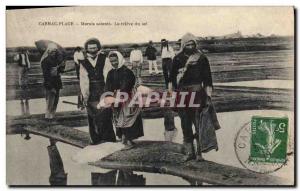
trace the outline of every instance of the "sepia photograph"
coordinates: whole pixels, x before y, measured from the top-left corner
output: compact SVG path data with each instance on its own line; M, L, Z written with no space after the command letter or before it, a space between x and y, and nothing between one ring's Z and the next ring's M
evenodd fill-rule
M86 6L17 8L6 6L6 185L11 186L114 186L122 187L167 186L203 187L220 186L296 186L295 115L296 105L295 18L295 8L291 6Z

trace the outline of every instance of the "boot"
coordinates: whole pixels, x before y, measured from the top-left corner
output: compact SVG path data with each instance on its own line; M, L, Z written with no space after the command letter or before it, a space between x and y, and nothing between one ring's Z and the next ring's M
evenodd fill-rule
M185 153L184 160L185 162L196 159L194 148L193 143L184 143Z

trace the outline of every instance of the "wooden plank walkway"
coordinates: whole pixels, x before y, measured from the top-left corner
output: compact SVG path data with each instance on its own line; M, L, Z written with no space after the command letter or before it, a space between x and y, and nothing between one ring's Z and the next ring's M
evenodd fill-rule
M225 112L247 110L260 110L265 109L288 110L293 111L294 109L293 90L281 89L254 88L244 87L216 86L214 95L212 99L215 106L217 112ZM87 125L87 115L85 111L81 111L77 111L63 112L59 112L56 114L56 118L52 125L63 125L69 127L78 127ZM22 132L22 126L28 124L41 123L45 123L44 114L34 114L36 115L24 116L7 116L7 124L6 126L8 134L14 133L18 133ZM160 118L164 116L164 108L156 107L152 107L148 108L143 108L142 115L144 119Z
M283 184L283 179L269 175L255 173L248 170L221 164L210 161L196 162L198 161L183 162L184 155L182 151L182 145L176 143L160 141L139 141L133 149L125 151L118 151L97 161L89 164L97 167L112 169L119 169L137 171L161 173L173 175L181 177L185 179L190 179L215 185L247 185L251 186L256 185L278 185Z

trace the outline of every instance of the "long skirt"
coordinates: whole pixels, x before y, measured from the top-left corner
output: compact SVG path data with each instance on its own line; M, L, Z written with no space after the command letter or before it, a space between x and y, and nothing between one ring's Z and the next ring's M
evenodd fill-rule
M123 137L121 136L124 135L125 135L126 138L130 140L136 139L140 137L144 136L143 126L143 122L142 119L141 114L139 114L136 119L136 120L132 126L131 127L121 128L116 128L116 133L119 138Z

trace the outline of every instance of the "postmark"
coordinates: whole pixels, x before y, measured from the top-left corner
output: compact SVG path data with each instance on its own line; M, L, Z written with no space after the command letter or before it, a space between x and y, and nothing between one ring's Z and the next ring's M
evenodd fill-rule
M280 169L286 164L287 160L288 125L288 118L286 117L281 118L269 117L253 116L251 121L242 126L240 130L237 132L234 143L235 152L238 159L241 164L246 168L252 171L259 173L271 173Z

